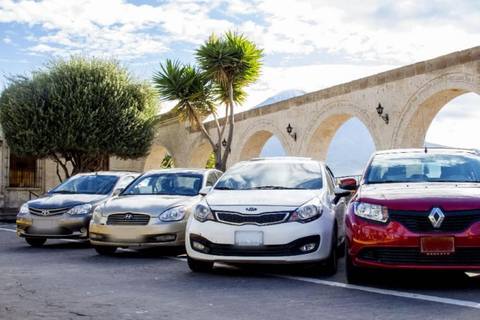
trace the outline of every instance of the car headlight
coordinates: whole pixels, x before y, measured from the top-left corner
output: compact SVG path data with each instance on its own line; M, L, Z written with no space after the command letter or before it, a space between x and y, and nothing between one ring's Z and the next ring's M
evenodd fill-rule
M322 215L323 211L322 206L318 198L313 199L313 200L308 202L297 209L294 212L290 218L289 221L307 222L312 221L318 218Z
M165 222L172 221L177 221L181 220L185 217L187 209L185 206L181 206L177 207L171 208L165 211L161 214L160 213L159 219Z
M354 212L356 215L366 219L372 220L384 223L388 220L389 217L388 212L388 208L384 206L375 204L371 204L362 202L356 202L354 205Z
M26 203L22 205L19 211L20 214L28 214L29 212L29 207L27 203Z
M101 220L103 212L103 205L97 205L99 206L95 207L92 218L93 220L97 221Z
M69 214L75 215L78 214L84 214L91 213L92 211L92 205L90 204L81 204L83 205L78 205L73 207L69 210L66 212Z
M215 220L212 212L208 206L203 204L199 204L195 207L194 214L195 219L201 222L203 222L209 220Z

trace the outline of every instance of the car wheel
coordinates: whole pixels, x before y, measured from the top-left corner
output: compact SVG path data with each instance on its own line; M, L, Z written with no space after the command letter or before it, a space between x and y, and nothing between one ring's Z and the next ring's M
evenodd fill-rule
M45 238L25 238L26 241L30 246L35 247L40 247L45 243L47 239Z
M194 259L190 257L187 257L187 260L189 268L194 272L207 272L211 270L213 266L213 262L202 261Z
M351 284L357 284L365 280L365 271L361 268L354 265L352 261L351 257L347 251L346 249L345 254L345 258L346 274L347 282Z
M338 265L338 257L337 238L336 227L335 229L332 233L332 238L331 245L330 254L324 265L324 273L327 275L333 275L336 273Z
M108 255L106 256L114 255L117 249L117 247L111 246L95 246L95 249L98 254L103 255Z

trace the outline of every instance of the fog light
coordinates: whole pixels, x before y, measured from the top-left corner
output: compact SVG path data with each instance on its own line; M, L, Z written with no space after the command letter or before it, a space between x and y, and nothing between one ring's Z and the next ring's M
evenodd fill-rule
M193 248L197 250L198 251L205 251L206 248L205 247L203 244L196 241L193 241L192 244L193 244Z
M87 229L84 227L83 226L80 230L81 233L87 233Z
M90 235L90 239L95 240L103 240L104 238L104 236L99 234L91 233Z
M301 247L300 246L300 250L303 252L307 252L311 251L315 249L316 245L315 243L310 243L305 245Z
M156 240L162 242L174 241L176 239L176 235L172 234L167 234L165 235L161 235L156 237Z

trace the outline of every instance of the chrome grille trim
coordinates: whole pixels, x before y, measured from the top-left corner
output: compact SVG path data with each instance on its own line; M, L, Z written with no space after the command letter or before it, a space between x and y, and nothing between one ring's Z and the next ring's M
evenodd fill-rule
M150 219L150 215L125 212L127 213L118 213L109 215L107 219L107 225L146 225L149 223ZM125 215L129 215L131 218L127 219Z
M37 208L29 206L29 210L30 214L40 216L50 216L61 215L65 213L71 209L71 207L61 208ZM42 213L46 211L48 211L48 214L44 214Z
M233 225L245 225L249 224L258 225L271 225L286 222L291 212L270 212L252 215L253 214L244 214L236 212L215 211L214 213L217 220L222 223Z

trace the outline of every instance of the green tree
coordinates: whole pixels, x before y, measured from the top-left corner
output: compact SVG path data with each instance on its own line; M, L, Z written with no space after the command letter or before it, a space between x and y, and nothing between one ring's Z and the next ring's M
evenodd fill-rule
M215 160L215 168L225 171L229 153L231 148L234 129L234 114L235 106L245 102L246 94L244 88L254 82L259 78L262 63L263 51L243 35L228 31L222 39L212 35L196 52L196 58L199 65L198 69L189 65L183 65L177 61L166 60L165 64L161 64L161 70L154 74L153 80L163 100L177 102L173 111L180 115L180 121L189 121L192 125L198 125L201 131L212 146ZM203 122L206 116L212 114L214 118L215 130L209 132L204 126ZM216 107L215 103L225 104L225 118L222 123L218 120ZM222 142L225 138L226 146L222 150ZM228 135L225 134L228 127Z
M55 58L47 62L44 69L34 71L29 75L18 75L7 78L7 85L0 97L0 121L6 141L12 152L20 156L33 156L41 158L52 158L62 169L66 178L77 173L99 170L110 155L125 159L134 159L145 155L149 152L154 135L158 102L156 90L149 84L136 79L118 61L75 56L68 59ZM63 180L58 169L59 180Z

